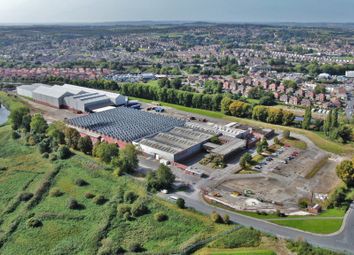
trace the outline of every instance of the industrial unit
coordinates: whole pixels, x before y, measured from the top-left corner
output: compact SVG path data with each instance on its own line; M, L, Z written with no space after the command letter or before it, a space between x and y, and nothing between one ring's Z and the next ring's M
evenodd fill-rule
M175 127L183 126L186 121L153 113L141 111L135 109L124 107L119 107L114 109L102 112L94 113L84 116L71 119L67 121L69 125L79 128L82 135L90 135L92 133L99 134L102 140L112 143L117 143L120 147L124 147L128 143L141 139L148 136L152 136L162 132L165 132ZM92 137L94 141L97 137Z
M199 129L195 129L184 127L176 127L165 133L161 133L153 137L147 138L142 139L139 143L140 148L144 154L152 155L155 158L161 158L173 162L177 162L185 159L201 151L204 144L210 140L216 133L204 130Z
M118 106L126 104L128 101L127 97L121 95L116 93L109 92L88 88L67 84L60 86L58 85L50 86L42 84L34 84L32 85L25 85L17 87L17 94L31 98L35 101L56 108L64 108L84 112L90 112L96 109L113 105Z

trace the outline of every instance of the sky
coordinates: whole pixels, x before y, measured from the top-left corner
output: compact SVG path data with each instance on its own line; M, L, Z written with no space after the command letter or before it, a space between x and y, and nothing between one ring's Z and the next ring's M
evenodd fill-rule
M222 22L261 22L354 22L354 0L0 0L0 23L88 23L122 21L167 21L171 20L176 21L199 21Z

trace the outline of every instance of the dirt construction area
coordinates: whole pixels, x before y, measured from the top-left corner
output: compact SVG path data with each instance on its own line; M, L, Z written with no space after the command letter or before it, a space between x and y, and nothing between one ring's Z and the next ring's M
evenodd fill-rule
M302 150L288 146L279 148L276 152L266 158L258 164L257 172L248 174L235 174L225 179L216 186L212 193L209 193L214 199L237 210L256 211L264 211L269 212L279 210L285 213L294 213L299 212L298 201L304 198L314 202L322 202L315 199L324 199L327 195L339 182L335 172L335 167L338 163L340 159L334 158L310 144L307 149Z

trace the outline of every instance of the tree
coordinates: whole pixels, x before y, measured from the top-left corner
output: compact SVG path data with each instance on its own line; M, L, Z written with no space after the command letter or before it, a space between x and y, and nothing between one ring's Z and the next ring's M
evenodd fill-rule
M342 143L347 143L352 141L353 139L353 130L350 126L346 125L341 125L337 130L337 135Z
M156 172L156 176L158 181L159 181L160 187L162 189L169 189L175 180L175 177L170 168L162 164L160 164L160 165Z
M25 107L18 107L20 108L15 108L15 109L11 111L9 118L11 120L12 124L12 129L15 130L19 129L22 125L23 118L24 116L29 114L29 109Z
M242 102L243 101L235 101L230 104L229 110L232 116L241 117L247 117L251 116L252 111L252 107L250 104Z
M89 155L92 154L93 145L92 142L91 138L88 136L84 136L86 137L80 137L80 138L78 142L78 149L82 152Z
M161 164L156 172L149 171L146 177L147 181L147 190L154 192L155 191L163 189L169 189L172 185L175 180L175 177L170 169L166 166L162 164Z
M338 109L334 109L336 110L333 110L331 114L332 114L331 120L332 120L330 124L330 128L333 129L338 127L339 126L338 117Z
M42 154L47 152L48 153L52 152L51 151L52 144L52 140L50 138L46 138L42 140L38 145L39 152Z
M184 209L185 207L185 200L181 198L178 198L176 202L176 205L179 207L177 208Z
M30 132L31 128L30 123L31 125L32 116L29 114L27 114L22 117L22 122L21 126L23 127L26 132Z
M57 153L57 157L60 159L66 159L70 157L71 156L71 152L69 148L68 147L64 145L64 146L59 147Z
M221 224L222 222L223 224L223 219L219 214L214 211L214 212L211 213L210 217L212 221L212 222Z
M230 106L233 101L231 98L227 97L223 97L223 99L221 101L221 112L224 114L229 115L230 113Z
M285 139L289 139L291 134L289 130L284 130L283 132L283 136Z
M293 113L289 111L283 111L283 116L282 125L288 126L290 125L294 122L295 118L295 117L294 113Z
M267 120L268 116L268 111L267 107L261 106L255 106L253 109L252 113L252 117L253 119L265 122Z
M135 171L137 169L138 165L138 161L136 149L134 145L132 144L127 144L126 147L119 152L119 156L114 159L113 160L113 164L118 167L121 171L122 172L131 173Z
M278 137L275 137L273 140L275 145L276 143L277 145L280 144L280 141Z
M78 142L80 138L81 137L79 132L76 129L72 128L65 128L64 134L65 136L65 141L66 145L70 147L70 148L77 149L78 145Z
M329 133L329 132L332 125L332 119L333 113L331 112L333 112L331 109L330 111L327 115L325 121L324 120L323 130L328 137Z
M66 128L65 123L60 121L56 121L52 123L51 123L48 128L47 131L47 136L52 138L57 144L64 144L65 142L65 136L64 131Z
M110 144L106 142L98 142L100 143L96 143L93 150L95 158L96 157L97 157L102 161L106 163L111 163L112 159L119 156L119 149L116 144Z
M274 105L276 104L275 99L273 95L268 95L261 97L259 103L260 105L264 105L269 106Z
M243 154L241 158L240 159L240 166L244 168L248 165L247 164L251 162L252 161L252 157L250 153L246 152L248 153Z
M302 127L303 129L307 129L308 130L310 128L312 116L312 109L311 107L307 107L305 111L304 120L302 122Z
M350 187L354 186L354 169L352 161L347 160L343 160L336 168L337 176L349 187Z
M34 134L45 134L46 131L48 127L48 125L46 121L41 114L35 114L32 118L30 123L31 131Z

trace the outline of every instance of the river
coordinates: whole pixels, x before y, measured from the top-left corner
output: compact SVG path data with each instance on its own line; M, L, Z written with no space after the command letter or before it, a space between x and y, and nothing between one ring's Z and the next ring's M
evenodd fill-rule
M7 122L8 118L10 114L10 113L4 106L0 104L0 125L1 125Z

